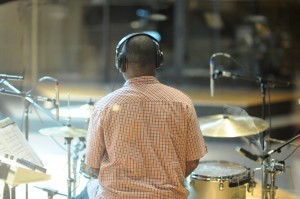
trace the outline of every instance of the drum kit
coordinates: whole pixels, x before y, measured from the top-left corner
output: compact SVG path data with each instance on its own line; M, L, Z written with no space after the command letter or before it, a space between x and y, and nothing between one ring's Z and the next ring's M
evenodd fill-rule
M245 199L245 190L252 191L256 183L254 180L254 172L247 168L238 164L226 161L200 161L199 165L192 173L187 180L187 188L190 192L189 198L193 198L210 199L215 198L230 199L234 198ZM85 119L88 124L94 105L91 100L86 104L78 106L71 106L61 107L57 106L49 115L41 106L34 102L33 97L30 93L24 93L19 91L6 80L2 82L13 91L1 89L1 93L11 95L24 97L26 103L25 116L27 115L29 105L33 105L46 114L51 118L55 120L59 117L63 117L68 119L67 125L61 125L58 127L40 129L39 133L47 136L64 138L67 144L68 158L68 177L67 181L68 187L68 199L71 199L75 194L77 184L76 181L78 158L78 153L85 150L85 137L87 133L87 129L76 128L71 125L71 118L81 119ZM261 134L269 128L268 123L264 120L259 118L234 114L219 114L199 118L200 123L200 127L204 136L208 137L225 138L247 137L252 135ZM262 159L261 171L270 175L270 184L267 184L263 181L262 193L263 199L268 198L266 195L271 199L275 199L275 192L276 188L275 179L276 174L280 174L284 172L285 168L284 162L273 160L269 161L268 159L272 153L280 151L282 147L287 145L299 137L298 136L286 142L278 148L268 151L261 155L255 155L241 148L238 152L252 160ZM79 138L79 143L75 145L75 149L71 153L71 143L74 138ZM28 135L28 116L25 119L25 135ZM80 171L86 178L90 177L81 169L85 167L80 165ZM56 100L47 98L46 101L51 101L56 102ZM71 155L73 155L73 161L71 165ZM71 174L71 166L73 166L73 171ZM81 164L84 164L84 160L81 160ZM59 108L59 116L57 108ZM54 78L47 78L51 80Z
M261 168L254 168L253 170L239 164L223 160L217 161L200 161L198 166L187 179L186 186L190 193L188 199L216 199L220 198L225 199L245 199L247 191L253 194L253 191L256 186L255 175L255 171L262 170L263 177L266 172L271 179L262 179L271 184L264 185L262 182L262 199L275 199L277 186L276 185L276 174L284 174L286 167L284 161L268 160L271 154L275 152L280 152L282 148L299 138L299 135L298 135L275 149L261 155L256 155L242 148L238 147L237 152L246 157L261 164ZM264 120L259 118L247 116L241 116L226 114L221 115L214 115L199 118L201 130L204 136L218 138L250 138L247 136L254 136L267 130L269 127L268 123Z
M246 199L246 190L247 190L252 192L254 187L255 187L254 174L250 169L236 163L223 160L215 161L216 160L200 161L198 166L187 179L186 184L187 188L190 192L189 199L215 199L219 198L226 199ZM199 118L200 126L203 136L217 138L234 138L251 136L264 131L268 128L268 123L265 121L259 118L246 115L220 114L212 115Z
M190 192L189 199L201 198L202 199L211 199L215 198L230 199L234 198L239 199L246 199L246 191L252 192L256 184L254 177L254 171L239 164L223 160L219 161L200 161L198 166L187 179L187 188ZM256 135L268 129L268 123L264 120L256 117L232 115L233 114L218 114L199 118L202 134L207 137L222 138L236 138ZM75 176L71 176L71 142L73 138L79 138L84 143L87 130L73 127L69 123L67 126L47 128L39 130L42 135L57 137L64 137L68 145L68 198L72 198L76 192L71 193L76 189L76 179L78 153L86 148L84 144L74 148L73 154L77 158L73 159L73 172ZM79 106L70 106L61 108L60 116L70 118L70 116L88 121L93 109L93 104L89 103ZM271 164L264 168L264 172L268 172L273 175L275 180L274 174L282 174L285 168L282 162L272 160ZM91 178L84 170L84 154L81 159L79 172L86 178ZM253 160L257 160L257 156L243 149L239 151L243 155ZM270 185L267 192L270 193L270 199L274 198L276 186L273 179L273 186ZM55 114L54 108L51 112ZM255 170L261 170L256 168Z
M77 166L79 157L78 153L85 149L85 144L84 144L87 131L86 129L78 128L72 126L70 120L71 122L71 117L78 119L85 119L88 124L91 113L92 115L93 107L93 103L91 100L86 104L78 106L68 106L60 108L59 115L60 117L67 118L68 122L66 126L46 128L39 130L39 134L40 133L47 136L56 137L60 137L64 138L67 144L67 148L68 154L67 152L68 164L68 177L67 181L68 187L68 193L67 195L68 199L76 195L76 191L75 193L77 181L76 183L77 175ZM72 154L71 147L71 143L74 138L78 138L79 142L75 146ZM56 109L54 109L50 112L55 115L56 113ZM71 157L73 154L73 162L71 162ZM73 167L73 172L71 172L71 167ZM82 165L85 162L81 161ZM79 172L84 172L83 170ZM82 166L79 167L82 168Z

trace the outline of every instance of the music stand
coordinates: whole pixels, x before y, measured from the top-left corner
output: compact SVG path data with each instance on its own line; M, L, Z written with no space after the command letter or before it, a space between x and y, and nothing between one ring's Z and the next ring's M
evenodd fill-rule
M40 168L44 168L42 162L29 144L24 136L21 132L16 123L9 119L10 118L6 118L0 121L0 159L1 173L0 178L7 184L12 186L11 191L11 197L15 199L15 186L26 183L33 182L41 181L50 179L50 176L42 172L38 171ZM20 161L25 160L27 161Z

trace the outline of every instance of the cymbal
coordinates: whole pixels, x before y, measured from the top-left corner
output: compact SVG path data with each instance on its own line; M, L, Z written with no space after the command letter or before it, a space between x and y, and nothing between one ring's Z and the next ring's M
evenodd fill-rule
M68 117L80 119L86 119L90 118L91 115L93 110L94 106L89 104L83 104L85 105L76 106L72 106L60 107L59 110L59 116L62 117ZM51 112L54 116L56 113L56 109L52 109Z
M197 119L199 119L200 127L201 130L203 135L209 137L221 137L226 138L226 137L230 138L248 136L257 134L264 131L268 128L268 123L264 120L256 117L246 116L241 116L224 114L224 115L220 114L218 115L213 115L205 117L201 117Z
M78 128L66 126L62 126L64 127L58 127L46 128L39 130L40 133L47 136L60 137L70 138L77 137L85 137L85 136L87 132L86 130Z

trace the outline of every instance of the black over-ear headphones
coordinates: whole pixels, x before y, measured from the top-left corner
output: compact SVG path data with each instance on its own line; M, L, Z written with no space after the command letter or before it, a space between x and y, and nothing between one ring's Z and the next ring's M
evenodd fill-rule
M163 66L163 53L160 48L158 41L152 36L148 34L144 33L133 33L131 34L130 34L121 39L119 43L117 44L116 49L115 64L116 68L122 72L125 72L126 70L126 64L127 60L125 55L126 49L126 43L132 38L136 36L143 35L147 36L147 37L151 38L154 43L156 47L156 68L159 68ZM121 50L119 50L121 46L123 46L121 52L118 52Z

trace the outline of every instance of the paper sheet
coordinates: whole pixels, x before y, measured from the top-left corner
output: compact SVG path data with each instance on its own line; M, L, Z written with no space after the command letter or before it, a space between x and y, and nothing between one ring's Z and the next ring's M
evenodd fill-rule
M14 157L14 159L18 158L22 158L42 167L43 167L43 163L42 162L31 146L30 146L23 133L21 132L16 123L9 119L11 118L6 118L0 121L0 155L4 157L6 154L15 156Z

